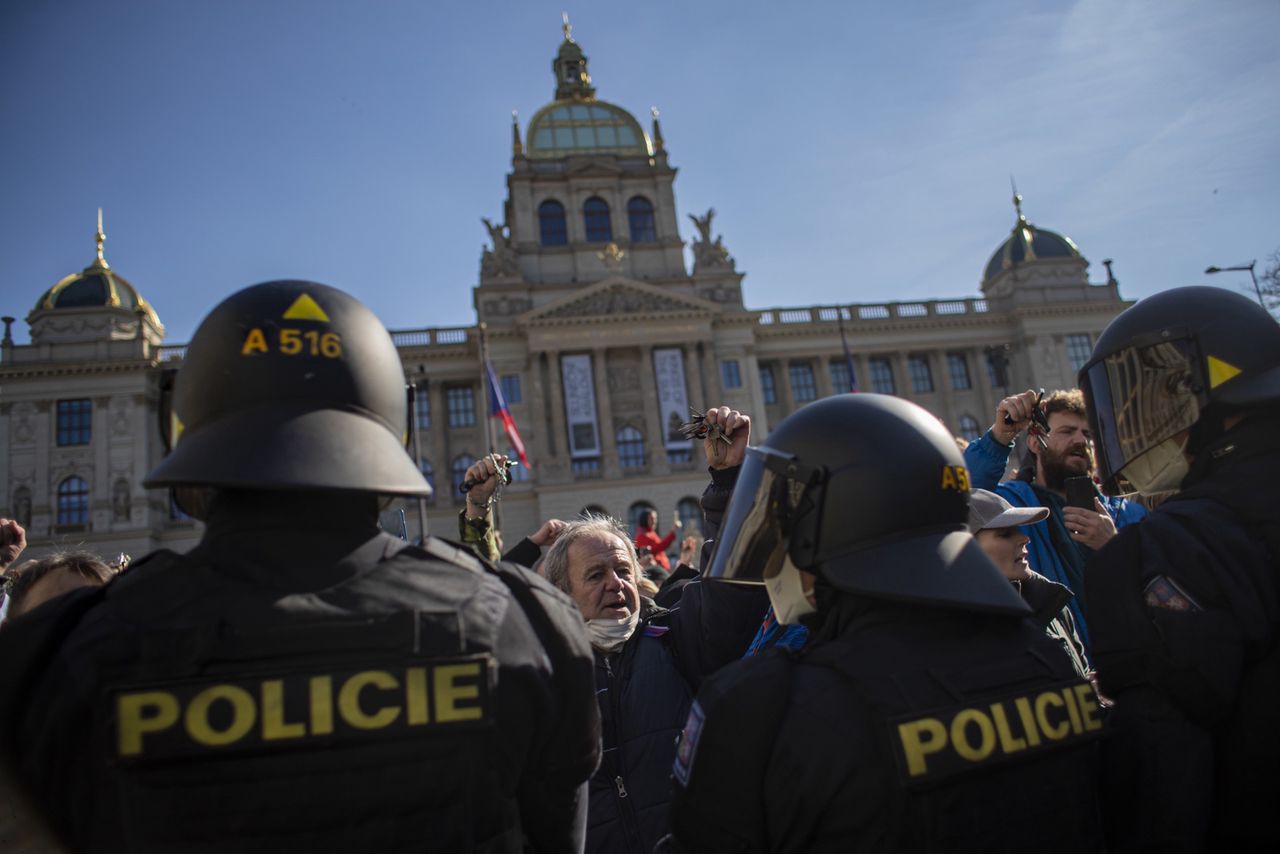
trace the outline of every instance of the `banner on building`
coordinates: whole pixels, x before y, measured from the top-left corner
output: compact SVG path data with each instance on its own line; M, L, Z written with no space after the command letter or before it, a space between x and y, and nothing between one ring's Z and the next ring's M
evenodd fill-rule
M665 446L668 450L686 450L692 448L692 442L681 433L680 427L689 417L689 405L684 370L682 349L676 348L663 348L653 350L653 357L660 416Z
M601 456L594 389L591 355L579 355L566 355L561 357L562 383L564 397L570 454L573 459Z

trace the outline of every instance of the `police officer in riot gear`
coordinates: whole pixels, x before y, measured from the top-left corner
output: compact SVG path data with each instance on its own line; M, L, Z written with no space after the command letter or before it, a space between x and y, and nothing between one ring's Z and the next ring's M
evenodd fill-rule
M208 522L203 541L187 555L156 551L106 587L71 594L22 618L0 636L4 659L0 722L11 773L73 849L124 851L582 851L586 781L598 762L599 723L593 695L592 657L579 616L565 595L521 568L483 564L468 552L431 538L416 548L377 530L378 495L425 495L431 490L405 450L406 400L402 368L389 334L366 307L340 290L309 282L279 280L242 290L215 308L197 330L176 380L170 420L172 451L149 476L146 485L170 487Z
M1136 490L1149 494L1173 492L1146 521L1121 532L1085 569L1096 662L1103 691L1115 699L1115 732L1104 753L1108 842L1111 850L1277 850L1280 836L1274 813L1280 742L1274 711L1280 691L1280 463L1280 327L1257 303L1217 288L1188 287L1155 294L1117 316L1100 337L1079 378L1088 403L1104 488L1113 494Z
M780 423L762 447L748 449L709 575L738 582L764 581L780 621L805 620L813 639L799 654L778 648L727 667L704 683L684 729L673 769L676 785L667 850L779 852L874 851L1095 851L1101 841L1095 801L1095 741L1103 728L1096 697L1057 644L1025 618L1030 610L966 532L969 477L951 435L925 410L892 396L841 395L809 405Z

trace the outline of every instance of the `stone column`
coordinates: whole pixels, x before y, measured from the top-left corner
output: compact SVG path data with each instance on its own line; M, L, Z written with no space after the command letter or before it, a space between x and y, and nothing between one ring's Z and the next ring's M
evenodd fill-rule
M653 346L643 345L640 349L641 355L640 380L646 428L646 447L648 451L650 464L649 469L653 474L668 474L670 469L667 460L664 439L665 432L662 428L653 357Z
M613 410L608 387L607 348L597 347L592 350L593 382L595 391L597 424L600 435L601 463L604 477L611 479L621 476L613 427Z
M935 351L926 354L932 367L935 385L943 411L939 413L947 427L954 435L958 435L958 414L955 409L953 390L946 351L939 352ZM942 370L936 370L940 366Z
M906 354L900 351L896 351L889 355L889 361L897 395L911 401L915 401L915 394L911 382L910 373L907 366L907 359Z
M796 409L789 373L789 359L781 358L776 361L777 368L775 372L779 403L783 408L783 412L788 415Z
M821 355L815 358L814 368L815 374L815 381L819 398L823 398L848 390L844 389L836 390L831 378L831 357ZM842 353L840 358L844 359Z
M549 389L552 435L549 439L549 445L556 446L563 444L565 448L565 457L569 458L569 449L566 417L562 383L562 376L560 360L560 351L547 351L544 355L548 361L549 371Z

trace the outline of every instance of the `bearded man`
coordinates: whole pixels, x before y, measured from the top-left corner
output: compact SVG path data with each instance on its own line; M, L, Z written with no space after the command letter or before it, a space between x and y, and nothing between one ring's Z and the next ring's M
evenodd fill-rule
M1146 518L1147 510L1133 501L1101 495L1094 490L1092 510L1067 505L1066 479L1094 474L1092 437L1083 395L1079 389L1057 391L1041 400L1033 389L1003 399L998 406L993 424L983 437L967 446L964 455L974 487L995 492L1016 507L1044 507L1051 511L1045 524L1021 526L1022 533L1029 538L1029 564L1034 571L1069 588L1076 597L1069 603L1081 640L1090 647L1083 577L1085 562L1115 536L1118 529ZM1027 428L1028 465L1022 466L1016 479L1000 482L1016 437ZM1033 414L1038 406L1043 414L1042 424L1034 424Z

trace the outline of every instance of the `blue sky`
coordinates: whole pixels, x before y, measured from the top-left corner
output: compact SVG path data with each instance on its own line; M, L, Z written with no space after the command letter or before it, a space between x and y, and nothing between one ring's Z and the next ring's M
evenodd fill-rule
M859 3L843 2L445 2L302 0L46 0L3 4L0 14L0 313L24 317L44 289L92 260L95 209L105 208L108 261L154 304L175 343L186 341L211 305L244 285L279 277L313 278L356 293L392 328L469 324L484 231L479 218L500 218L510 160L510 110L526 120L553 95L550 61L560 43L560 12L567 8L601 98L630 109L647 126L648 106L658 105L676 180L682 235L691 238L687 214L717 208L716 229L746 275L745 300L752 307L976 295L985 261L1014 224L1008 177L1015 175L1029 220L1074 238L1100 282L1109 256L1126 298L1194 282L1248 289L1248 273L1205 277L1203 268L1264 261L1280 244L1280 56L1274 49L1280 6L1275 0Z

